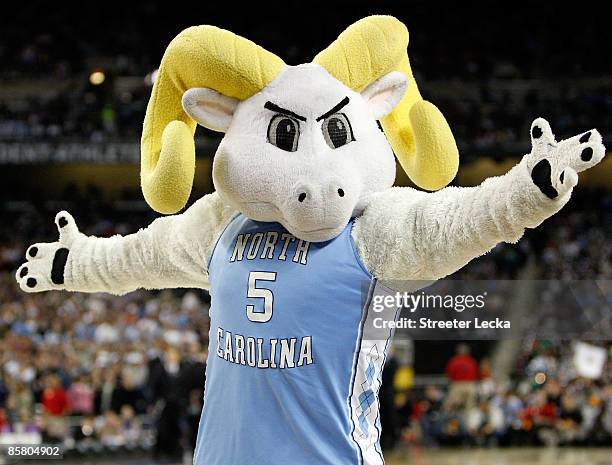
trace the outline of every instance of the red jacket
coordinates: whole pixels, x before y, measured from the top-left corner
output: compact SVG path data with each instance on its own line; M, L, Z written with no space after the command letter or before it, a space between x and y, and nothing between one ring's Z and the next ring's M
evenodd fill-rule
M456 355L450 359L446 366L446 375L450 381L476 381L478 378L478 365L475 359L468 355Z
M68 407L68 398L66 392L63 388L53 389L47 388L43 390L42 399L42 403L44 408L47 413L54 415L63 415L66 411Z

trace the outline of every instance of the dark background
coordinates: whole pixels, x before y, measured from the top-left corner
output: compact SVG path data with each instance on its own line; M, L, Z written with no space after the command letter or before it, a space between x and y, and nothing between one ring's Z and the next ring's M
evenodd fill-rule
M416 68L427 78L450 77L470 78L491 76L500 63L507 62L517 67L519 76L571 78L610 72L609 19L601 2L583 2L566 5L555 2L498 1L494 2L464 1L445 2L425 1L286 1L279 2L193 2L182 4L165 3L160 5L150 1L54 3L52 7L46 1L31 1L23 3L0 19L3 32L2 61L4 72L24 69L18 55L25 45L34 45L45 53L35 67L51 72L64 62L69 63L71 73L84 70L89 59L96 54L129 56L134 66L146 72L157 64L166 45L181 29L198 24L213 24L247 37L283 58L290 65L308 61L336 37L346 26L369 14L391 14L406 22L412 37L410 53Z

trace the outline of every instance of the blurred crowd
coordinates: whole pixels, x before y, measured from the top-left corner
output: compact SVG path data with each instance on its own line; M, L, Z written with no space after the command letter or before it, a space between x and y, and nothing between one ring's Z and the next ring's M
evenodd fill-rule
M521 358L511 379L502 382L493 380L489 358L483 358L479 361L472 357L466 344L459 344L457 354L448 361L446 371L448 385L428 385L408 393L395 415L395 422L382 430L387 439L383 443L390 447L396 445L402 439L408 443L417 443L427 446L607 446L612 440L612 343L598 343L607 353L603 373L596 380L577 374L574 347L570 344L537 341L525 344Z
M542 279L562 280L609 279L612 275L612 245L609 239L612 235L612 195L603 191L596 191L576 188L569 204L563 209L562 214L556 215L546 221L543 228L537 228L528 232L527 237L540 256Z
M442 111L454 132L463 153L480 154L497 157L513 153L523 154L529 151L529 128L532 120L539 116L546 118L550 123L558 139L566 138L595 126L603 131L606 141L612 121L612 75L595 85L587 85L585 81L559 82L553 79L538 81L524 81L502 89L499 81L482 81L474 79L475 89L467 90L469 82L453 86L452 82L432 82L427 79L422 81L423 91ZM445 86L452 87L452 94L439 95Z
M28 97L26 102L17 102L8 99L0 100L0 139L13 141L64 140L68 138L94 142L109 140L136 140L140 137L145 111L151 89L143 80L142 84L119 93L105 88L96 89L87 85L79 85L60 91L50 98L33 96Z
M79 451L96 450L102 448L152 448L156 455L181 456L182 451L192 449L202 404L207 353L208 317L208 298L190 291L185 294L136 292L124 297L59 293L40 294L24 296L16 287L10 274L3 272L0 279L0 433L39 433L45 442L60 441Z

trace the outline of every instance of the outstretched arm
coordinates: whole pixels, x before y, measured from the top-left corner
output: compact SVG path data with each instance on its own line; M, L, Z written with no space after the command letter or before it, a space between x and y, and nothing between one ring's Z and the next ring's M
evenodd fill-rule
M559 142L555 140L549 125L544 119L538 118L531 124L532 151L505 175L487 179L481 185L471 188L449 187L434 193L427 193L408 188L392 188L374 197L354 226L353 233L358 250L367 268L378 278L393 280L435 280L453 273L474 258L487 252L500 242L516 242L522 235L525 228L534 228L561 209L569 199L573 188L578 182L577 173L599 163L606 153L600 134L595 130Z
M220 201L217 194L213 193L200 199L182 214L158 218L148 227L136 233L123 237L119 235L108 238L99 238L82 234L78 229L72 216L66 212L59 212L55 219L59 232L59 242L34 244L26 252L27 261L17 271L17 279L23 291L32 292L56 289L90 292L105 292L121 294L140 288L155 289L185 287L205 288L208 284L207 264L216 240L235 212Z

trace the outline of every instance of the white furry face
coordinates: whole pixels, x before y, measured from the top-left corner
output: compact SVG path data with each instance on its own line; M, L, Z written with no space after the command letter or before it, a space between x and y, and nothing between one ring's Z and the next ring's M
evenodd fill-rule
M298 238L315 242L329 240L340 234L352 217L360 213L370 195L392 186L395 176L395 162L393 152L375 120L391 111L401 98L405 89L405 79L400 73L392 73L380 79L361 94L354 92L334 78L319 65L308 64L286 68L271 84L249 99L239 102L220 95L211 104L209 89L190 89L183 98L184 108L199 124L227 131L213 160L213 181L220 196L246 216L257 221L278 222Z

